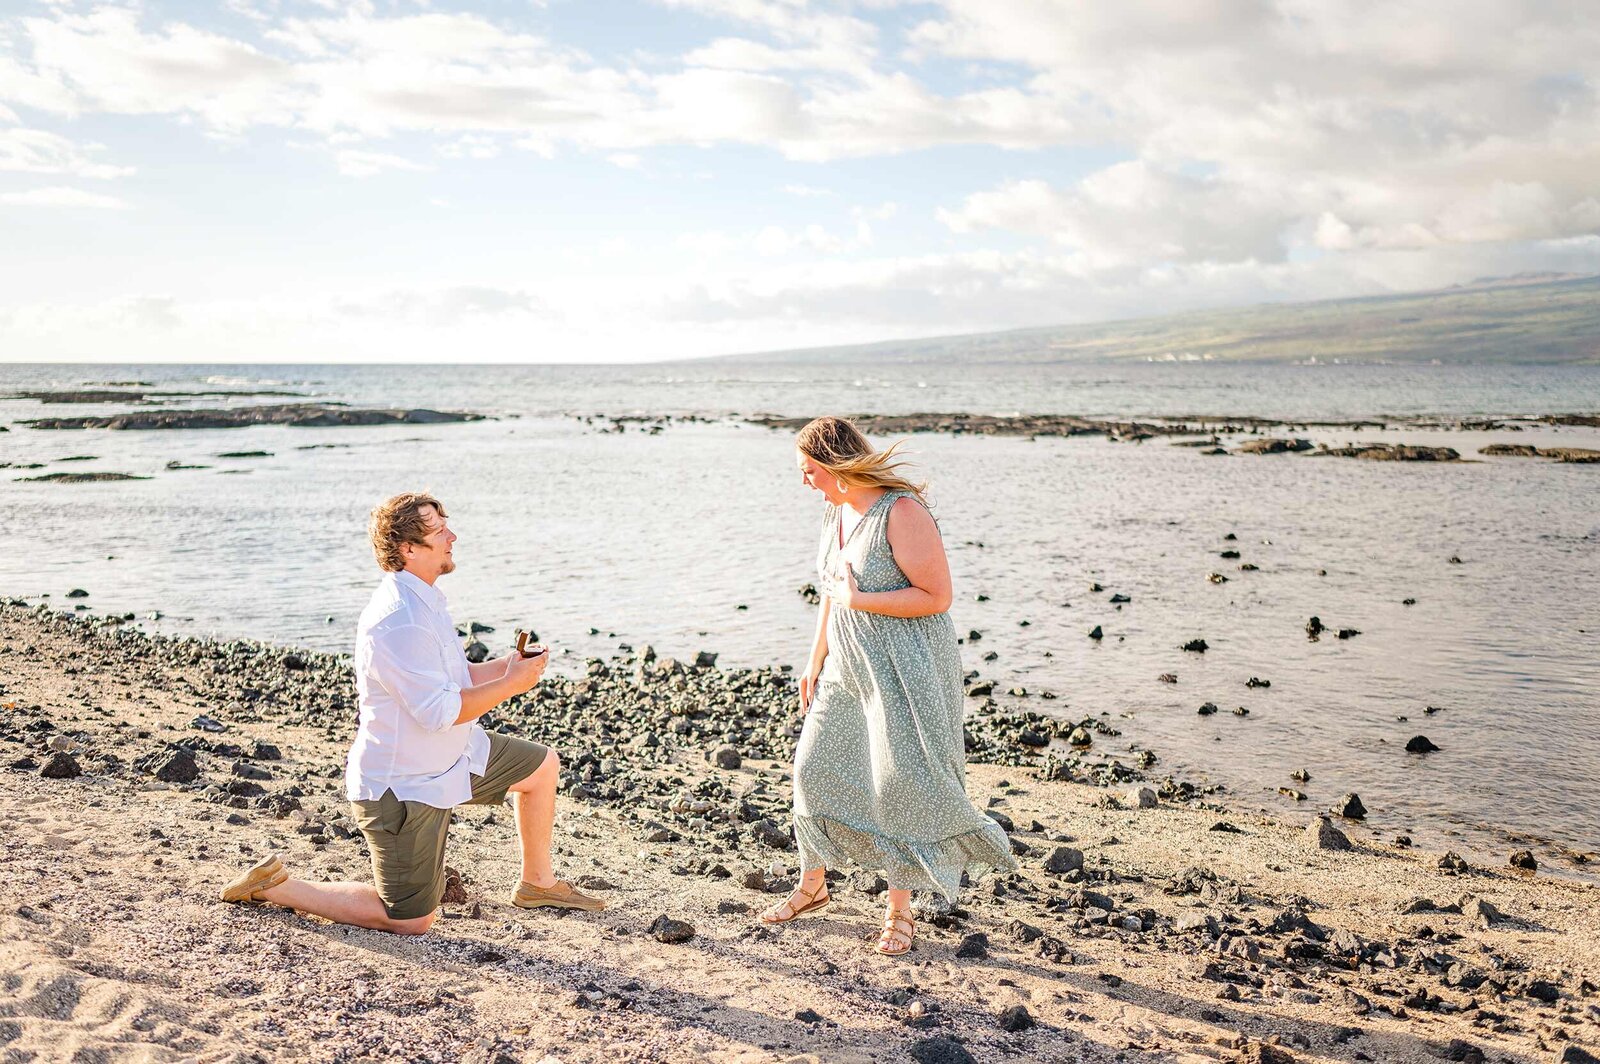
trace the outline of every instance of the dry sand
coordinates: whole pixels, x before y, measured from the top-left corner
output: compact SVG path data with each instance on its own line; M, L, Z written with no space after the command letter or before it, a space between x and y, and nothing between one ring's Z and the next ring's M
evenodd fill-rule
M519 911L505 901L516 870L510 810L464 809L452 829L448 862L465 875L467 897L420 939L338 927L276 908L222 905L215 893L236 870L273 850L304 878L366 878L360 837L351 838L337 774L350 730L312 716L235 715L224 738L279 746L274 776L299 781L301 808L285 815L205 789L228 778L225 761L202 754L206 776L192 786L161 783L129 764L139 755L189 735L196 711L223 713L196 693L220 678L112 654L99 626L13 605L0 608L0 845L0 1060L145 1061L355 1060L832 1062L977 1061L1551 1061L1581 1045L1600 1052L1600 895L1592 885L1504 868L1446 875L1435 854L1394 849L1347 823L1354 851L1324 852L1308 844L1304 827L1196 807L1109 808L1099 787L1037 780L1036 769L972 765L968 781L974 800L1009 816L1027 852L1020 875L974 887L944 928L925 918L909 958L888 961L869 952L881 907L848 878L827 915L767 931L752 914L777 898L745 887L741 871L795 856L755 845L712 862L694 835L656 844L628 803L560 799L557 870L609 880L612 908L598 915ZM782 788L784 764L747 760L739 770L719 770L680 751L651 771L739 784L765 776ZM1488 900L1510 918L1487 927L1470 911L1399 914L1401 902L1420 895L1445 906L1467 895ZM1065 836L1087 856L1082 884L1042 867ZM697 934L684 944L659 943L648 930L662 913L692 922ZM52 744L73 747L82 776L45 779ZM1079 896L1079 886L1112 899L1111 926ZM963 936L986 934L987 956L956 957ZM1034 1026L1008 1032L998 1015L1020 1004ZM1173 926L1183 916L1211 915L1221 934Z

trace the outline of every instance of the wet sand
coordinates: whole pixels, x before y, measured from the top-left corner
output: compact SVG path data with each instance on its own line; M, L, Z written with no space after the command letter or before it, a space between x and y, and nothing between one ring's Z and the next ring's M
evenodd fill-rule
M273 849L302 877L365 878L368 864L342 798L341 762L353 727L353 690L339 658L278 646L150 637L129 627L15 603L0 607L0 807L7 874L0 882L0 1041L9 1059L184 1060L764 1061L1323 1060L1549 1060L1600 1044L1600 939L1594 886L1505 868L1444 870L1440 853L1398 849L1343 821L1351 851L1318 849L1300 823L1238 815L1198 797L1045 780L1028 764L970 766L969 792L1011 829L1022 872L975 886L955 911L926 910L910 957L890 962L868 952L879 912L872 875L842 875L827 915L768 931L752 915L778 898L795 869L785 821L793 682L782 670L739 670L645 655L599 662L495 716L494 724L553 743L568 768L557 818L558 870L595 877L614 904L599 915L523 913L505 901L516 867L510 810L464 809L453 826L448 860L465 884L431 934L414 940L332 926L275 908L222 905L215 891L235 870ZM662 914L694 925L687 943L658 942L649 929ZM977 756L1042 763L982 739Z

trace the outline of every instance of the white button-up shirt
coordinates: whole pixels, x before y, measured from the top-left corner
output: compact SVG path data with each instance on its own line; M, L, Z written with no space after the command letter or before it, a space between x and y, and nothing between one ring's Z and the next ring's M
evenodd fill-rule
M391 788L398 799L420 801L440 809L465 803L471 796L470 774L485 773L490 741L478 723L456 724L462 705L461 690L473 686L467 660L449 615L444 593L415 576L403 571L386 573L361 616L356 639L355 664L359 706L359 728L347 761L346 788L350 800L378 799Z

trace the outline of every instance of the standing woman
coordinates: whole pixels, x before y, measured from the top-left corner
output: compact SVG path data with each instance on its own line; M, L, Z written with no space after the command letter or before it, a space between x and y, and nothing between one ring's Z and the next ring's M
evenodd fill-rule
M797 438L797 458L805 483L827 499L818 564L825 591L810 658L801 680L801 708L805 716L794 769L794 821L801 857L802 879L785 901L761 914L766 923L783 923L828 905L825 868L849 862L886 874L888 906L876 951L896 957L910 950L914 928L910 907L912 889L936 890L953 903L963 876L1016 868L1004 830L973 806L965 793L962 672L953 624L947 613L952 597L948 564L937 526L926 506L922 487L901 476L895 446L878 453L852 422L825 416L806 424Z

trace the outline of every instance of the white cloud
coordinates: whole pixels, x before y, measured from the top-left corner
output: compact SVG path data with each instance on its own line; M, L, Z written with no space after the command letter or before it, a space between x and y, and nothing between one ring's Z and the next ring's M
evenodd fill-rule
M53 175L57 174L104 180L130 175L134 169L94 161L90 156L104 149L98 144L79 145L64 136L44 130L14 127L0 129L0 172L6 171Z
M396 155L352 149L342 149L334 153L339 174L352 177L369 177L387 171L395 170L416 172L427 171L429 167Z
M27 207L112 209L126 209L129 205L118 197L85 191L67 186L50 186L19 192L0 193L0 205Z

